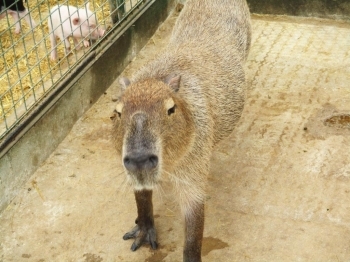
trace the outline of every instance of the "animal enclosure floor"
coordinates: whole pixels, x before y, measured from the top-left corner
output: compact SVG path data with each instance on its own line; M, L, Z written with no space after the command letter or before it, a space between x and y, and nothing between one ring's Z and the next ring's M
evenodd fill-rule
M203 262L260 261L350 261L350 30L349 24L326 20L253 16L253 42L246 68L248 89L246 104L242 117L231 136L217 146L213 156L207 196L203 254ZM155 222L160 246L156 252L145 246L133 253L130 249L132 241L123 241L122 235L133 227L136 216L136 208L132 191L125 183L125 176L112 144L110 116L116 104L111 99L117 96L119 87L116 81L90 110L79 120L66 138L23 187L20 194L0 216L0 261L90 261L143 261L148 262L169 261L182 261L183 235L183 225L178 206L172 194L166 189L155 192L154 201ZM129 76L163 47L167 41L177 15L168 19L122 75Z

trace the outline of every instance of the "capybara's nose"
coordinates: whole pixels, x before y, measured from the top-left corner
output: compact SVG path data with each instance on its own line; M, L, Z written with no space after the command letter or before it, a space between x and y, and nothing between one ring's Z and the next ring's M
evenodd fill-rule
M134 153L136 154L130 154L124 157L123 161L126 169L132 172L139 171L148 171L154 169L158 164L158 158L156 155L152 154L138 153Z

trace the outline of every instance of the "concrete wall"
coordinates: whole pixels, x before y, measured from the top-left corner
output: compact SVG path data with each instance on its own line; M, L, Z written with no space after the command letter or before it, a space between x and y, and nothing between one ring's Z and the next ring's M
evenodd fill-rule
M175 0L157 0L145 2L151 6L142 14L127 19L121 27L128 23L133 25L123 31L117 30L104 41L104 45L94 50L84 63L77 69L47 98L24 120L22 125L17 127L0 145L0 211L4 210L17 193L19 189L65 137L76 122L105 91L123 70L128 63L132 60L174 8Z

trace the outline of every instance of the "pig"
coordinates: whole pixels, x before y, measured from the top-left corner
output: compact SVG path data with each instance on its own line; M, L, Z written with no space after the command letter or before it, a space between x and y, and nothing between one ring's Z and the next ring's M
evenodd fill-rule
M22 0L2 0L0 3L0 19L6 17L6 14L10 14L13 18L15 22L16 27L15 28L15 33L18 34L22 31L21 30L20 21L19 20L24 18L29 26L30 26L32 30L36 25L35 21L33 20L24 5Z
M59 37L61 41L64 41L65 47L65 51L66 55L70 52L71 48L70 47L69 37L73 37L74 43L77 50L80 48L80 44L83 39L83 45L87 48L90 44L88 39L92 39L95 40L101 37L105 34L105 30L98 27L97 19L95 15L89 8L89 2L86 6L86 9L79 9L73 6L61 5L57 5L53 7L50 11L50 15L48 19L48 23L51 45L51 60L57 60L57 50L56 37Z

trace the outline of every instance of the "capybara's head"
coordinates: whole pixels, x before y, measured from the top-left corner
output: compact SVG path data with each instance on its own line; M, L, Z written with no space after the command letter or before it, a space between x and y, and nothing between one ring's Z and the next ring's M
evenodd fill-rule
M147 79L132 83L126 78L121 78L120 82L122 90L122 94L117 103L115 113L115 143L130 182L136 190L147 189L152 189L158 182L164 173L169 174L190 148L193 139L194 127L191 114L185 102L181 98L179 94L180 82L181 77L176 75L170 75L161 80L153 79Z

